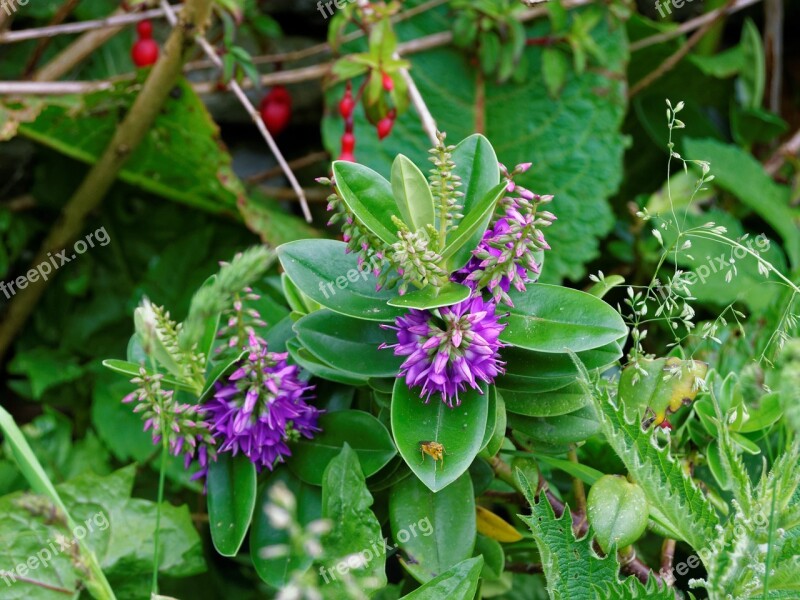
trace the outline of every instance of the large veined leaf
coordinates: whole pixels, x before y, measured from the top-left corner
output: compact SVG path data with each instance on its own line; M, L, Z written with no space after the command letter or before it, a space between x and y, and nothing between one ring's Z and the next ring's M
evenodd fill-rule
M282 266L293 283L306 295L320 304L338 313L362 319L377 321L392 321L406 312L402 309L389 306L385 303L396 296L394 292L387 290L376 291L376 280L368 270L360 269L356 255L346 253L346 243L331 240L301 240L279 246L278 255Z
M433 395L427 405L419 395L419 388L409 389L403 377L395 381L391 407L392 431L399 451L404 460L418 478L435 493L453 482L467 470L484 444L489 408L488 394L470 389L460 394L461 405L451 408L443 403L438 396ZM436 442L444 447L443 461L434 461L430 456L423 454L421 443Z
M557 519L550 503L543 498L537 499L536 494L521 471L517 471L517 477L523 492L532 508L532 516L519 516L530 528L541 556L543 569L547 582L547 590L551 600L571 600L577 598L612 598L621 600L632 599L674 600L676 593L665 585L658 588L652 578L646 587L632 574L624 582L619 582L619 563L615 553L610 553L603 557L598 556L592 547L593 532L591 528L581 539L575 539L571 513L567 510ZM599 586L605 586L605 593L600 593Z
M139 148L132 154L120 173L121 179L155 193L207 211L237 213L236 202L241 193L241 185L231 168L231 158L220 142L219 132L200 99L189 84L182 80L177 86ZM122 117L130 108L141 86L141 81L119 83L110 90L84 95L80 109L66 107L62 101L45 108L34 122L20 125L20 133L82 162L95 163L107 146Z
M531 285L523 292L511 291L510 296L514 304L506 320L507 325L500 337L502 341L528 350L555 353L579 352L601 347L616 341L627 335L627 329L620 315L608 304L590 294L564 287L542 284Z
M465 473L454 483L438 493L433 492L417 479L413 477L401 482L392 488L389 500L389 514L393 538L409 559L403 561L404 567L414 578L424 584L472 555L477 535L473 485L469 474Z
M590 66L580 76L569 70L559 97L552 98L547 94L542 67L543 48L530 46L524 51L528 66L525 83L498 85L481 77L466 55L448 46L410 55L413 77L440 130L446 131L452 144L479 130L490 140L500 161L512 168L516 163L533 162L532 168L517 181L538 193L556 195L551 209L560 218L546 233L551 246L543 278L551 283L566 277L576 279L584 275L584 264L598 255L598 239L609 231L614 220L606 199L617 190L622 174L622 157L626 141L619 129L626 111L625 78L628 55L625 27L607 12L590 33L606 59L601 70ZM395 156L402 152L418 165L425 164L430 144L413 110L399 117L391 136L379 143L376 136L360 135L355 159L387 176ZM396 24L399 39L408 40L452 29L452 13L447 5ZM343 125L333 107L341 97L342 89L333 87L327 100L332 108L322 126L327 149L336 154ZM546 36L551 32L545 19L526 25L528 37ZM356 110L356 130L371 131L360 109ZM405 1L404 8L413 8L424 0Z

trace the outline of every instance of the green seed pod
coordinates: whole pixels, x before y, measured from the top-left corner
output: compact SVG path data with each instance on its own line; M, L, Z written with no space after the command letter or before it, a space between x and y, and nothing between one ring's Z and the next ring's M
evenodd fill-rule
M595 537L602 550L607 553L612 546L618 549L628 546L637 540L646 529L649 509L644 492L638 485L630 483L623 476L605 475L592 486L588 498L588 519L594 531Z

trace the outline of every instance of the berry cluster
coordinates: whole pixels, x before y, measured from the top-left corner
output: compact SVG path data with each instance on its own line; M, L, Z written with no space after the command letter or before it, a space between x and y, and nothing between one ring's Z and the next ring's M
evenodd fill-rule
M152 24L149 20L145 20L138 23L137 28L138 39L132 47L131 56L135 65L140 68L153 65L157 61L159 54L159 46L152 38L153 29Z
M338 159L343 161L356 162L354 154L355 144L353 114L356 104L355 100L352 93L352 84L348 81L345 93L339 104L339 111L345 122L345 131L341 139L341 152Z
M291 119L292 113L292 99L290 94L284 86L276 85L268 92L262 100L260 106L260 110L261 116L269 132L274 136L276 136L286 129Z

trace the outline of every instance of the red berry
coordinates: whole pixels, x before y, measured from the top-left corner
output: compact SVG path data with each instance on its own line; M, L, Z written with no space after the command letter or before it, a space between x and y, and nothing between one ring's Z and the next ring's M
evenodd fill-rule
M668 420L665 419L659 426L663 429L666 430L672 430L673 428L671 424Z
M391 76L387 73L383 71L382 78L382 84L385 91L390 92L394 89L394 82Z
M134 64L138 67L144 67L152 65L157 61L159 54L159 46L153 39L140 39L133 46L131 54Z
M151 21L147 20L143 20L137 24L137 32L140 39L148 39L152 38L153 27Z
M341 139L342 153L348 153L353 154L355 147L355 137L353 133L348 132L343 135Z
M292 102L291 96L287 89L283 86L277 85L272 88L267 94L262 102L278 103L285 104L291 108Z
M292 113L292 103L291 96L284 86L275 86L270 91L262 100L260 108L262 118L266 125L269 132L273 135L279 135L288 125L290 121Z
M353 162L353 163L357 162L353 153L348 153L343 151L339 156L337 160L349 162Z
M339 104L339 109L341 116L345 119L349 118L352 114L355 107L355 102L353 98L351 89L348 87L343 98L342 99Z
M379 140L382 140L389 136L392 130L395 120L395 116L394 112L390 112L386 117L382 119L378 122L376 127Z

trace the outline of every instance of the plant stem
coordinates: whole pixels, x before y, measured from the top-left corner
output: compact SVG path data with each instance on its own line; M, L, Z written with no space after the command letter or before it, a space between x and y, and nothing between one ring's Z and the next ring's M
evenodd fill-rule
M170 92L182 74L182 67L198 31L204 26L210 15L211 0L190 0L184 5L180 24L174 28L165 46L163 55L154 66L130 110L116 131L109 145L65 206L61 216L49 233L31 264L35 266L48 261L50 253L57 253L62 250L80 234L88 214L99 206L102 200L114 183L119 172L150 130ZM8 312L0 328L0 361L5 355L18 332L22 329L45 290L48 282L41 280L18 291L9 305Z
M165 425L162 411L161 421L162 420L161 438L162 443L161 460L159 479L158 497L156 511L156 523L154 535L154 551L152 581L151 591L152 595L158 594L158 575L160 559L159 554L160 525L161 519L161 512L164 494L166 466L169 453Z
M587 503L583 481L576 477L573 477L573 493L575 497L576 507L577 512L585 519L587 512ZM568 457L569 461L577 465L580 464L577 455L576 449L573 446L568 453Z

